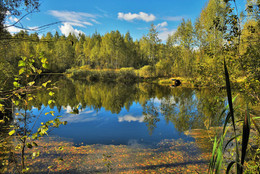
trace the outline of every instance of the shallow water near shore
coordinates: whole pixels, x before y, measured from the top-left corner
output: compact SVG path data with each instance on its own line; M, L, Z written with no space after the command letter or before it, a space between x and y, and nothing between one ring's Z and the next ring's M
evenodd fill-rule
M63 125L50 131L48 136L37 142L38 146L33 149L40 152L40 156L32 160L28 159L28 165L37 173L46 173L50 172L57 173L67 172L72 173L104 173L108 171L115 173L137 173L180 172L184 173L195 172L206 172L212 146L212 138L217 133L210 128L221 126L224 119L219 117L226 104L225 91L208 89L195 89L179 87L175 88L146 83L125 84L121 83L87 83L80 81L72 81L61 77L57 82L54 97L48 96L49 91L35 91L36 99L29 103L27 126L34 133L41 124L58 116L61 121L67 121L68 125ZM19 120L19 116L15 116L14 124L25 124ZM53 99L55 103L48 104L49 99ZM17 108L17 113L21 112L24 108Z

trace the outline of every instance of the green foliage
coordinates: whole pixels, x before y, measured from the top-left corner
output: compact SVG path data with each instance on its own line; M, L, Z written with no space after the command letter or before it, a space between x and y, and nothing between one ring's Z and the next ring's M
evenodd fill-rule
M121 68L118 73L117 75L117 79L115 79L119 82L124 82L128 83L135 82L137 78L137 76L136 75L133 67L129 67L131 68Z
M30 115L26 112L28 112L28 104L34 100L35 100L35 96L32 91L36 88L34 87L35 81L31 81L32 77L34 77L41 74L42 70L35 68L34 63L38 61L42 62L42 68L45 68L47 65L47 59L42 56L39 57L39 59L32 56L28 58L23 56L19 61L17 66L21 69L18 70L18 75L15 76L13 83L13 89L10 94L6 92L6 96L5 100L11 100L15 108L23 108L23 111L15 113L18 123L9 126L10 130L6 139L13 138L16 144L14 151L18 152L14 152L10 148L10 154L18 153L20 157L16 158L13 154L12 158L16 161L16 172L21 173L25 173L30 170L26 164L26 160L28 157L32 157L32 159L39 156L41 152L31 152L33 149L33 147L37 147L38 145L34 140L38 139L45 135L48 135L48 131L50 131L50 128L58 128L61 124L65 125L68 123L65 121L60 121L57 116L54 120L50 120L45 123L41 123L41 125L35 133L32 132L34 125L30 128L28 126L28 122L30 119ZM56 103L53 99L54 93L51 88L48 88L47 85L51 82L48 81L38 87L38 89L43 88L41 89L47 90L50 97L49 104ZM1 112L5 113L5 106L2 107L3 111ZM25 153L26 149L30 149L29 152L31 153ZM54 117L54 112L50 110L49 114L50 112ZM3 163L3 165L8 165L8 163ZM19 160L20 164L17 163Z
M145 66L141 68L140 68L139 72L138 72L140 77L149 78L150 77L154 77L155 75L155 68L154 67L150 65L147 65Z
M122 68L119 70L96 70L86 69L80 68L82 69L71 69L66 71L68 77L75 79L82 80L86 80L89 82L94 82L98 81L107 82L116 82L114 81L126 83L131 83L136 81L137 77L135 73L134 68Z

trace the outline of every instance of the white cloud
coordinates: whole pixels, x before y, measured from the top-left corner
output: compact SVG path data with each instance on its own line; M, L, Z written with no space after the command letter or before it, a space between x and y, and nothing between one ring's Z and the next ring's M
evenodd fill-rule
M67 37L70 33L76 35L74 36L79 36L79 34L83 34L84 32L80 30L74 29L70 23L64 23L63 25L59 27L60 30L62 34L63 34Z
M13 34L13 33L17 33L21 31L22 29L12 26L6 28L9 32Z
M91 21L97 24L100 24L100 22L99 22L94 19L90 19Z
M18 18L10 16L8 19L9 19L11 23L14 23L18 21Z
M168 24L167 22L163 22L158 24L154 27L159 31L166 31L169 30L165 27L169 25Z
M141 20L148 22L153 21L157 18L152 14L148 14L143 12L139 12L139 14L133 13L133 14L129 12L130 13L125 13L119 12L118 15L118 19L126 20L127 21L131 21L135 19L140 20Z
M93 111L88 113L83 112L79 114L67 114L62 116L62 121L67 121L69 123L80 123L94 121L99 119L98 116L97 118L95 113L93 114L91 113L95 111Z
M83 27L90 26L94 25L89 21L91 21L95 23L99 23L95 20L97 17L98 16L93 14L80 12L68 11L62 11L52 10L48 12L53 16L59 19L59 20L65 22L63 23L68 23L73 26L78 26Z
M9 16L11 15L10 11L6 11L6 15Z
M172 35L173 34L176 32L176 29L170 30L167 29L163 31L158 34L158 36L162 41L166 41L168 37L168 35Z
M68 123L73 123L88 122L93 121L99 119L97 116L96 118L97 114L94 110L80 111L79 110L79 114L71 114L69 113L73 111L71 107L69 106L65 107L62 108L65 110L65 114L62 117L62 121L68 121Z
M67 111L65 112L68 113L69 113L73 111L71 107L69 106L65 107L62 108Z
M36 31L40 28L38 26L34 26L32 27L28 27L28 29Z
M30 21L30 18L26 17L26 20Z
M169 25L168 24L167 22L164 22L157 24L156 27L157 28L165 27Z
M164 18L165 20L172 21L180 21L185 17L183 16L168 16Z
M140 123L144 121L144 117L146 117L144 115L140 116L139 116L126 115L122 117L118 117L118 122L123 122L125 121L129 122L136 121L140 122Z

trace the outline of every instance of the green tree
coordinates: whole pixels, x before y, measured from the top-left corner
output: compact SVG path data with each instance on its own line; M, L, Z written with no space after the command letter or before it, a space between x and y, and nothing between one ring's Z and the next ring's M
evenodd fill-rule
M158 56L158 52L159 50L158 45L161 41L161 39L159 39L158 35L158 31L156 30L156 26L153 24L151 24L149 31L146 37L146 40L149 48L148 51L148 55L149 61L151 65L155 65L155 64L158 60L159 59Z

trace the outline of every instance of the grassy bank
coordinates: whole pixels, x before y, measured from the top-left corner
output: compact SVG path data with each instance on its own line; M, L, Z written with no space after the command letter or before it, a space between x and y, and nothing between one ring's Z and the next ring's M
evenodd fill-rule
M149 65L139 69L135 69L131 67L118 69L90 69L83 66L83 67L68 69L65 73L67 77L77 80L82 80L90 82L95 82L99 81L106 82L119 82L126 83L143 82L156 83L160 85L172 85L173 83L172 79L176 79L180 80L183 87L197 88L206 87L215 87L219 88L224 87L223 81L211 79L212 78L192 77L188 77L170 76L166 77L159 74ZM244 82L246 78L244 77L240 77L232 80L233 86L236 87L240 84Z
M67 70L65 74L66 74L67 77L77 80L85 80L91 82L103 81L104 82L115 82L115 81L128 83L135 82L138 78L137 74L135 72L134 68L122 68L118 70L106 69L98 70L100 69L90 69L82 67L78 68L74 68Z

